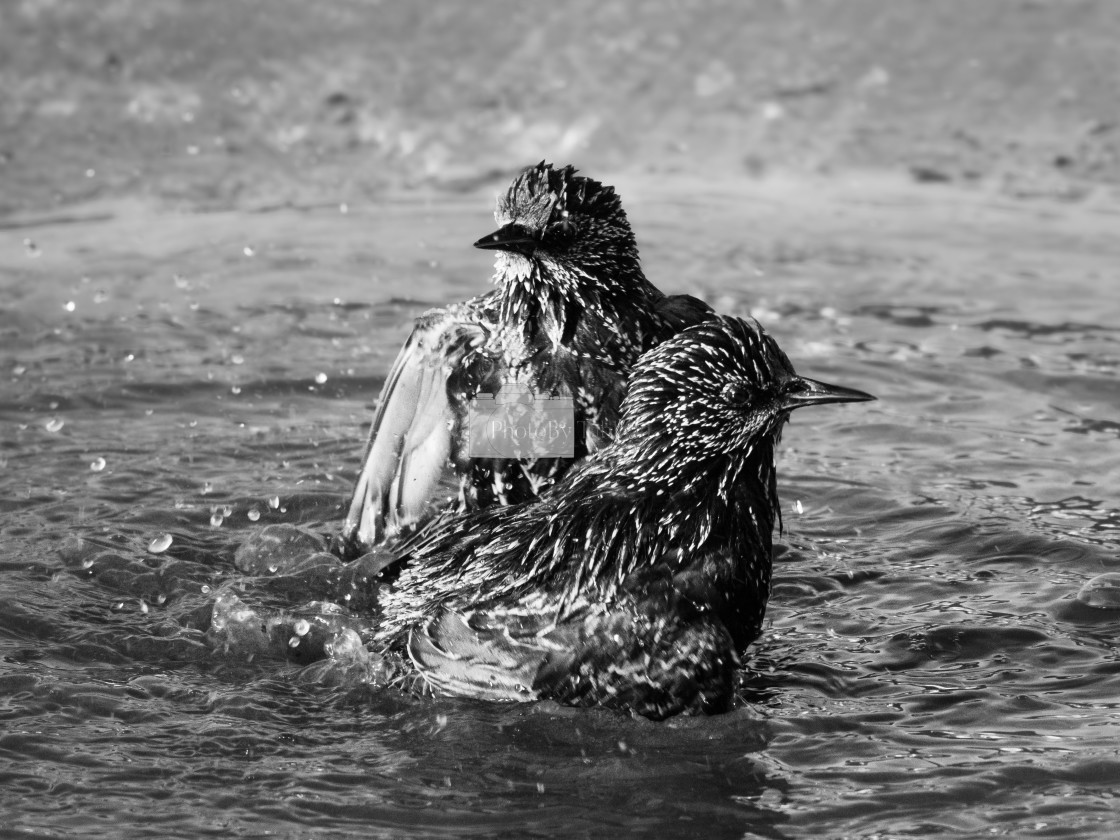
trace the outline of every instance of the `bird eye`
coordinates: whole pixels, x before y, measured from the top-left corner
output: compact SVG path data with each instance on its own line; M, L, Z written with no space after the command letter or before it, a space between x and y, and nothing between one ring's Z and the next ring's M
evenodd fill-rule
M743 382L738 381L728 383L723 386L721 393L722 400L731 406L739 406L744 405L750 402L752 394L751 388Z

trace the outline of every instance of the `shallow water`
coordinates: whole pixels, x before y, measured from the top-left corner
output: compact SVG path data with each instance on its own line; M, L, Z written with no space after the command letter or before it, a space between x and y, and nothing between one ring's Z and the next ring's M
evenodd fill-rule
M723 716L652 723L607 712L413 697L275 656L233 657L205 635L218 592L253 591L232 553L259 526L284 522L328 534L340 519L379 384L417 312L484 289L490 261L468 244L490 229L491 189L459 196L401 194L364 206L263 207L253 211L191 213L124 201L82 206L58 216L8 218L0 232L0 741L0 807L13 834L117 837L122 822L169 836L601 836L606 833L700 837L1109 836L1117 804L1120 611L1088 607L1074 597L1087 579L1120 568L1120 305L1115 208L1004 201L986 195L857 176L843 179L708 182L618 178L651 279L667 291L693 291L728 312L757 314L804 374L877 393L879 403L801 412L785 433L779 470L785 520L766 632L750 652L736 710Z

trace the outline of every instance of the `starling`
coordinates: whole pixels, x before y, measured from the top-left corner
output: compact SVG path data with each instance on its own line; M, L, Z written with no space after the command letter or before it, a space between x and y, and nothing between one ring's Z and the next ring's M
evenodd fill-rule
M760 631L770 590L773 527L780 518L775 472L775 447L791 411L804 406L875 399L866 393L799 377L773 339L753 321L720 317L687 329L645 354L633 370L614 440L586 457L537 500L438 518L400 544L397 563L386 569L378 594L380 644L406 654L426 682L443 693L506 700L552 699L576 706L606 705L657 719L684 711L720 712L730 704L739 657Z
M469 301L428 311L417 320L385 383L338 546L344 557L357 555L426 515L448 464L459 478L459 511L533 499L577 460L599 447L611 434L631 368L641 354L686 327L714 316L710 307L690 295L666 296L646 280L641 268L634 236L614 188L543 162L519 174L496 206L497 231L475 242L475 247L497 251L493 290ZM520 446L510 441L485 441L485 430L471 429L472 411L496 405L507 395L530 395L530 402L558 405L566 431L558 449L536 440Z

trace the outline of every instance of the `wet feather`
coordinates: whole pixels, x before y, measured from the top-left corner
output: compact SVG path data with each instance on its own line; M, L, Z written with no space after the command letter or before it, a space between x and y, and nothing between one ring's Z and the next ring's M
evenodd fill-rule
M499 200L495 216L501 227L475 245L496 250L495 290L464 303L426 313L418 321L385 384L339 543L341 554L355 555L429 515L443 474L450 468L459 479L458 510L471 510L532 499L563 475L573 462L602 445L612 433L629 373L640 354L686 327L712 317L711 307L688 295L667 297L644 278L633 233L615 189L577 174L572 167L557 168L543 162L522 172ZM572 397L576 435L573 457L472 458L466 439L470 405L480 392L496 393L513 385L543 396Z
M780 513L773 454L790 411L803 405L871 399L866 394L800 378L778 346L756 323L720 317L688 329L645 354L635 368L614 441L588 457L538 500L461 515L446 515L400 545L401 560L383 583L381 644L406 651L422 675L440 690L492 696L496 686L521 686L506 698L549 697L579 705L606 704L658 718L684 710L714 711L727 706L738 657L760 630L770 587L773 528ZM512 663L504 677L497 662Z

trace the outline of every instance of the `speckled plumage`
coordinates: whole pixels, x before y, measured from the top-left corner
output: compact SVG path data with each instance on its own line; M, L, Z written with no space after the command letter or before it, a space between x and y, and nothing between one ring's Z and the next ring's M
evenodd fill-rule
M531 499L552 483L574 462L602 444L613 428L630 369L640 354L686 327L713 316L709 306L688 295L666 297L643 277L633 234L615 189L579 175L571 167L555 168L543 162L522 172L499 200L496 216L500 229L474 244L496 251L495 290L466 302L427 312L417 322L386 381L339 544L343 554L355 555L427 515L445 469L450 465L460 479L459 510L470 510ZM573 458L546 457L518 460L471 457L465 444L468 405L480 392L495 393L512 386L541 395L572 398L576 434Z
M798 377L777 344L753 322L722 317L688 329L645 354L636 367L622 409L616 440L587 457L538 500L439 519L401 545L402 561L390 570L379 598L382 611L381 643L407 652L421 675L435 688L452 693L504 699L552 698L576 705L607 705L658 718L686 710L717 711L729 704L738 656L759 633L770 589L772 532L779 511L773 452L790 411L803 405L871 399L867 394Z

